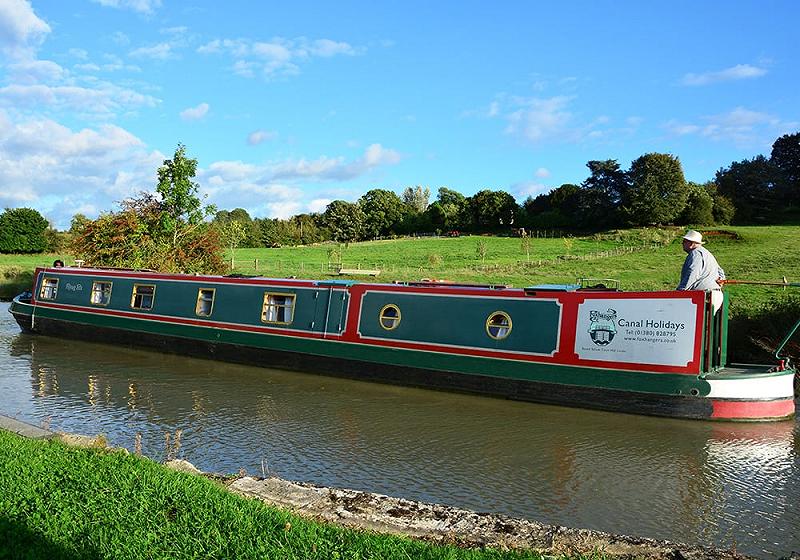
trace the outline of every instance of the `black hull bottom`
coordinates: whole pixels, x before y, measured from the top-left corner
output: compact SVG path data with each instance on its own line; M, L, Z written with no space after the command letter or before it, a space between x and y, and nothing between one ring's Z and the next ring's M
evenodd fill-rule
M693 419L710 419L712 412L712 403L707 399L700 397L652 394L482 376L313 355L262 349L238 345L201 341L179 337L139 332L132 338L131 331L98 327L37 317L35 321L35 332L44 335L155 350L161 352L249 365L269 367L354 379L441 390L453 391L539 403L656 416ZM26 326L23 315L13 314L23 330L31 330L30 315Z
M23 332L28 333L32 333L32 315L11 311L12 315L16 321Z

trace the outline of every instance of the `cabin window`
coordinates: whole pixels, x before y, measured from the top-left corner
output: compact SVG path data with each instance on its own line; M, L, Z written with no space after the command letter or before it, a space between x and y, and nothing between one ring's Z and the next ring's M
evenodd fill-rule
M381 327L387 330L393 330L399 326L401 319L401 313L399 307L393 304L388 304L381 309L379 315L379 320Z
M198 292L195 314L202 317L207 317L211 315L215 296L215 289L204 289L200 288Z
M512 322L510 317L506 312L498 311L491 314L486 321L486 331L491 338L498 340L506 338L510 333L512 329Z
M264 296L261 320L266 323L289 324L292 322L295 303L295 294L282 294L265 292Z
M93 282L91 291L90 302L94 305L107 306L110 301L112 286L112 282Z
M58 287L59 279L55 278L44 278L42 284L39 297L42 299L52 300L56 299Z
M154 301L155 285L145 285L135 284L133 290L131 303L131 307L135 309L148 310L153 308Z

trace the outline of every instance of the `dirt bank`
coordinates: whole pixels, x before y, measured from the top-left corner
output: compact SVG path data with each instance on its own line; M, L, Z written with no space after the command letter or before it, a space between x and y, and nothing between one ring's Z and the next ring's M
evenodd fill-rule
M275 478L259 479L251 477L242 477L228 484L230 490L241 495L259 499L269 504L315 520L334 523L358 529L409 536L439 543L448 543L472 547L494 547L504 549L531 549L549 556L599 554L618 559L650 559L655 560L696 559L739 559L748 558L733 551L686 545L673 542L556 526L500 515L482 513L446 506L413 501L360 491L322 487Z

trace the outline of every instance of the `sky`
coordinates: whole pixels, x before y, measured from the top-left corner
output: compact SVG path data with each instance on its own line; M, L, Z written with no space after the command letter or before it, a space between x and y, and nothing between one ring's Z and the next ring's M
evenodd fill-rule
M625 170L636 157L653 151L678 156L688 181L706 182L731 162L766 154L779 136L800 131L799 3L793 0L725 1L455 1L405 0L314 2L217 0L0 0L0 208L33 207L59 229L66 229L76 212L92 217L119 209L121 199L155 189L157 168L182 144L199 165L196 181L205 200L221 209L245 208L252 217L289 217L299 213L323 211L332 199L354 201L373 187L401 192L410 186L446 187L468 196L482 189L506 190L520 202L565 183L579 183L588 177L587 161L616 159Z

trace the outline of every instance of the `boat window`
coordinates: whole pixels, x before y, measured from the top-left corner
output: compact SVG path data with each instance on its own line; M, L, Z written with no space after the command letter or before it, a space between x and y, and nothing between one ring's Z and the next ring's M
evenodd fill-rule
M59 279L55 278L44 278L42 284L39 296L40 299L52 300L56 299Z
M401 313L399 307L393 304L388 304L381 309L379 315L380 326L387 330L393 330L399 326L401 319Z
M149 310L153 308L154 301L155 285L145 285L135 284L133 290L131 302L131 307L135 309Z
M289 324L292 322L295 302L295 294L282 294L265 292L263 303L261 320L266 323Z
M110 301L112 286L112 282L107 282L97 281L92 283L92 289L90 298L90 302L94 305L107 306Z
M215 289L204 289L200 288L198 292L196 307L195 311L196 315L206 317L211 316L215 294Z
M510 333L512 329L512 322L510 317L506 312L498 311L491 314L486 321L486 331L491 338L499 340L507 337Z

